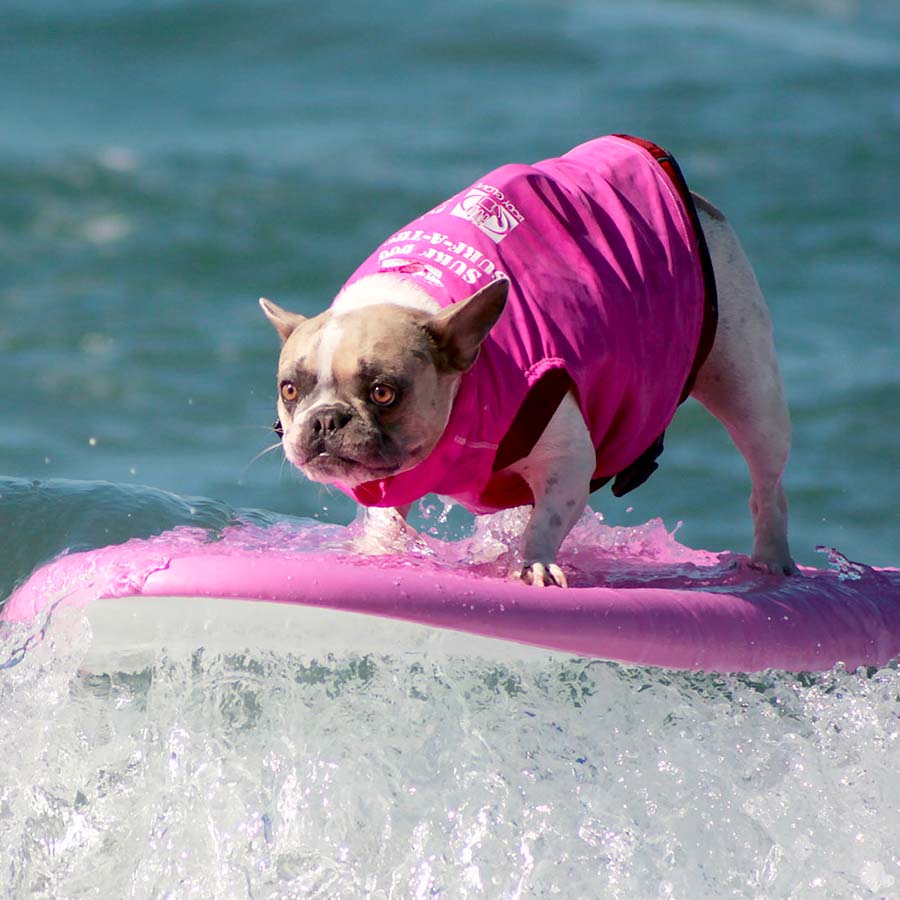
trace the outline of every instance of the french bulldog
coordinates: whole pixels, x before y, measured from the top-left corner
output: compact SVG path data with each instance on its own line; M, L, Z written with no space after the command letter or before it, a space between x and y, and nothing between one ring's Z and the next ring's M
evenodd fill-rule
M369 521L403 526L412 503L428 492L448 495L477 513L528 503L534 507L522 536L516 578L536 586L568 584L557 558L560 546L587 504L589 490L617 476L614 493L625 493L653 472L664 429L688 392L722 422L750 468L753 533L752 566L774 575L795 573L787 539L787 505L781 479L790 449L790 422L767 307L749 261L725 215L705 199L688 191L673 159L654 145L624 136L607 136L582 145L558 159L498 169L388 238L341 290L330 308L309 319L261 298L260 305L282 340L278 371L278 425L286 458L313 481L336 485L368 507Z

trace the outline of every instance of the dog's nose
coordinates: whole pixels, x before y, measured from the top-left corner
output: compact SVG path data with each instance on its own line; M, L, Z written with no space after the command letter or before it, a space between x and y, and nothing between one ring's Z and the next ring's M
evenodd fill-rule
M313 437L329 438L345 426L352 416L349 407L341 405L333 405L320 408L312 415L309 425Z

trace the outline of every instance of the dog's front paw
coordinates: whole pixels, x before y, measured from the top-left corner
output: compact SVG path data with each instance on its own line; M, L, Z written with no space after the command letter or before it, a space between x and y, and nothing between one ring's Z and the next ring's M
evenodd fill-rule
M391 555L409 552L420 537L417 531L405 521L404 514L393 508L372 508L364 510L362 516L358 517L355 527L356 532L350 544L350 548L353 552L363 555Z
M522 570L513 573L513 579L522 581L526 584L541 587L552 585L564 588L568 587L565 575L560 567L556 563L546 564L539 562L535 562L523 566Z

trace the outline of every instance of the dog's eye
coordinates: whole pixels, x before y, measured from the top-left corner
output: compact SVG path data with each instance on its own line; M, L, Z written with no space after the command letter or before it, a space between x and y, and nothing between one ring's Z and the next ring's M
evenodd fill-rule
M370 397L373 403L380 407L388 407L394 404L398 398L398 394L397 390L390 386L382 383L377 383L370 389Z
M280 386L280 393L283 400L288 403L296 401L299 395L298 387L291 381L283 381Z

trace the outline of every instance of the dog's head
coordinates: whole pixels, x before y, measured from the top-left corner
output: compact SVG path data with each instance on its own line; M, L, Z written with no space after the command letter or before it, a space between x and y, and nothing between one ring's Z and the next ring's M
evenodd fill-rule
M311 480L327 483L338 482L350 487L388 477L417 466L432 452L447 424L460 376L475 364L481 344L504 310L509 284L505 279L498 279L463 301L433 313L414 306L393 303L388 289L383 302L370 300L361 307L341 308L340 304L310 319L290 312L263 298L259 303L283 340L278 369L278 413L285 456Z

